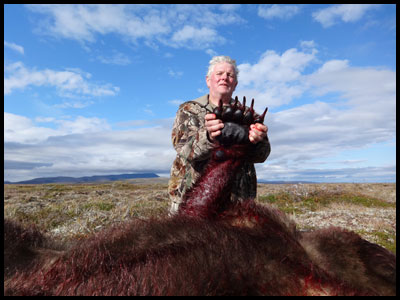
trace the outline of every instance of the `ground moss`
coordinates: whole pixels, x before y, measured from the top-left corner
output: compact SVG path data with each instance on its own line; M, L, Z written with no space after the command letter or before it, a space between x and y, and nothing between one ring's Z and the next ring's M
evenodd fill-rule
M299 213L307 211L316 211L333 203L337 203L358 205L366 207L378 207L385 208L396 207L396 204L387 202L374 198L361 195L357 195L344 193L342 194L322 193L320 192L313 195L301 196L293 196L291 193L282 193L265 195L258 196L258 201L262 203L268 203L273 204L282 210L288 213Z

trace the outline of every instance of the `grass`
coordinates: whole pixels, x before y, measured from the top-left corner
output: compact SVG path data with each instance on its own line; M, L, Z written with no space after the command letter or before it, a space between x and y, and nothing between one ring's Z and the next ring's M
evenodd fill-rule
M330 189L324 189L305 191L291 190L289 187L278 192L270 193L259 195L257 201L264 204L272 204L297 220L309 219L313 217L310 212L323 216L323 212L327 212L325 218L321 217L311 225L306 222L303 223L297 222L298 228L302 230L312 230L317 229L325 224L335 223L335 215L339 215L338 220L341 221L340 216L344 212L351 216L354 215L354 218L344 215L343 219L349 222L344 227L353 230L369 241L376 243L395 253L396 253L396 231L393 225L387 224L385 220L380 220L377 215L378 222L374 219L372 224L372 220L368 219L368 212L381 210L386 211L385 209L392 211L396 209L396 202L389 202L375 196L371 196L343 190L338 191L334 191ZM369 230L357 229L364 226L369 227L374 227L373 230Z
M290 214L295 213L301 213L307 211L317 211L324 207L326 207L333 203L349 204L367 207L395 208L397 204L386 202L380 199L368 197L367 196L350 194L346 193L340 194L333 194L329 192L319 192L313 195L302 196L294 197L291 193L285 192L259 196L257 200L261 203L268 203L276 205L280 209Z
M358 230L355 232L362 236L371 236L374 241L378 244L382 246L392 252L396 254L396 236L395 232L383 231L376 231L370 232L363 230Z
M41 209L33 211L27 211L18 207L14 212L14 219L17 219L19 222L29 224L33 223L37 225L41 228L47 231L51 230L61 225L75 216L71 211L64 211L63 208L55 206L48 206L50 207L45 207Z
M65 239L74 239L91 234L109 225L125 221L131 218L147 218L164 216L168 213L169 203L166 183L133 183L129 181L118 181L114 182L87 184L52 184L30 185L4 185L4 217L17 220L25 225L35 223L40 229L56 238ZM319 213L327 209L334 209L335 204L345 211L347 207L360 207L360 211L364 209L382 209L395 210L396 204L376 196L381 193L375 192L372 196L362 193L351 192L352 190L364 192L362 185L357 184L345 190L339 189L334 185L318 186L320 189L312 189L307 186L286 185L278 189L276 185L264 185L259 191L257 202L272 204L288 214L294 216L298 219L305 218L311 212ZM354 230L365 238L377 243L394 252L396 248L396 233L395 228L390 228L383 221L373 225L375 230L363 230L359 229ZM376 185L379 189L386 187L385 193L391 193L395 186ZM301 229L314 229L319 228L305 224Z
M79 238L97 231L106 226L132 218L144 218L155 217L167 214L168 202L167 186L163 184L134 184L126 181L95 184L53 184L31 185L5 185L4 200L4 216L18 221L26 225L34 223L41 230L56 238L65 239Z
M101 211L111 211L114 207L115 209L115 204L103 201L98 201L96 202L83 204L83 207L81 207L85 210L97 209Z

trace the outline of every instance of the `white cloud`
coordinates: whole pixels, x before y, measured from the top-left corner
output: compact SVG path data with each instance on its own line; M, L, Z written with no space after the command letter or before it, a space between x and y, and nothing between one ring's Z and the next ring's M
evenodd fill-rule
M212 49L207 49L205 52L212 57L217 56L218 53Z
M315 71L309 74L304 74L305 67L316 59L315 55L289 50L280 55L267 51L255 65L247 65L247 73L251 70L261 76L269 76L266 72L286 72L287 67L294 76L285 77L274 75L271 82L255 77L248 77L247 86L251 87L253 92L259 94L255 101L260 105L258 111L271 104L261 97L267 95L278 103L284 103L287 99L297 99L306 93L311 98L309 103L274 113L270 111L266 117L272 149L271 154L266 164L257 165L258 179L281 180L295 179L329 181L339 180L348 181L393 181L395 177L395 160L392 164L374 166L373 162L369 162L369 167L361 166L347 166L332 168L321 167L325 160L354 149L368 149L369 145L391 142L396 138L396 73L386 69L352 67L347 60L333 60L325 62ZM151 172L168 173L175 154L170 139L172 119L166 120L153 127L122 131L112 130L104 119L78 117L74 120L36 119L42 124L46 121L54 125L54 129L37 125L26 117L5 113L5 158L10 169L4 170L8 180L20 180L38 177L60 175L78 176L122 172ZM128 122L125 126L150 126L149 122ZM324 101L324 96L334 94L333 100ZM263 82L267 85L269 89L264 89ZM245 76L252 76L245 72L241 72ZM269 59L274 63L267 63Z
M19 143L21 142L29 144L36 143L45 139L50 136L59 134L56 130L50 128L42 127L35 127L33 122L28 118L21 116L9 113L4 112L4 142L10 142Z
M64 134L73 134L90 133L107 131L111 129L110 125L104 119L100 119L95 117L89 118L79 116L74 120L56 120L53 122L59 125L58 130Z
M168 101L168 103L175 106L179 106L180 104L184 103L184 100L179 99L176 99Z
M94 104L96 102L92 101L84 101L86 102L81 101L77 100L79 101L64 101L63 103L54 105L55 108L74 108L79 109L87 107Z
M360 20L364 15L367 11L375 8L380 5L368 4L341 4L339 5L334 5L324 9L314 12L312 15L315 20L321 23L324 28L332 26L337 23L338 19L344 22L354 22Z
M264 167L262 166L257 168L258 180L277 181L283 180L286 181L297 181L328 182L332 183L336 182L340 183L345 182L395 182L396 176L396 168L394 165L382 166L362 167L316 168L309 168L304 166L294 167L293 166L289 167L281 164L271 164Z
M174 71L171 69L168 71L168 75L174 78L178 78L182 77L183 73L182 71Z
M143 128L120 131L115 130L111 131L108 123L104 119L79 117L73 120L62 120L48 119L43 120L54 124L56 128L52 129L38 126L28 118L8 113L5 113L5 161L10 162L5 170L6 180L15 181L30 179L35 177L58 176L62 175L79 177L87 175L104 174L116 174L124 172L150 172L169 173L175 154L170 138L173 119L161 120L152 123L152 127Z
M322 160L334 157L339 154L358 149L367 149L373 145L387 143L396 138L396 72L386 69L371 67L353 67L348 60L333 60L322 63L319 68L311 72L306 72L307 68L320 63L316 49L310 48L314 43L302 43L304 50L290 49L281 54L269 50L263 53L255 64L246 63L239 65L240 73L237 95L246 96L248 100L255 98L256 111L262 112L265 106L273 108L296 101L306 100L306 104L298 104L293 108L274 113L270 110L266 117L272 149L267 164L257 167L259 178L268 179L278 178L287 180L291 175L300 179L302 174L310 180L313 176L322 178L322 171L309 164L316 159ZM326 174L345 174L346 169L355 182L363 173L366 178L373 178L365 172L371 171L375 175L389 176L393 180L393 165L371 168L362 167L350 169L346 167L328 170ZM387 175L383 170L387 167L389 171ZM370 167L374 163L369 161Z
M5 66L4 89L4 94L6 95L17 89L24 89L32 85L35 86L54 86L62 96L71 97L75 95L81 95L97 97L102 96L114 96L119 92L119 88L108 84L100 85L91 83L86 79L92 76L89 74L84 74L76 70L55 71L50 69L40 70L35 70L25 67L22 62L18 62Z
M52 117L36 117L35 120L35 122L42 123L52 122L56 119Z
M4 41L4 46L9 48L20 53L20 54L24 54L24 48L21 46L14 43Z
M219 8L222 11L226 12L230 12L238 10L241 6L240 4L221 4Z
M316 45L315 41L311 40L307 41L301 41L300 43L300 47L304 49L311 49L316 48L317 45Z
M298 5L291 5L276 4L272 5L260 5L258 8L258 15L261 17L269 20L274 18L283 19L289 19L291 18L300 12L300 6Z
M216 30L207 27L197 28L186 24L183 28L174 33L171 39L172 43L170 44L179 47L185 46L189 48L207 48L216 43L222 43L226 40L219 36Z
M31 179L36 177L65 176L79 177L92 175L140 172L155 172L161 174L168 174L176 153L170 140L173 118L152 122L144 121L140 124L135 120L126 126L148 126L143 128L124 130L110 130L106 121L93 118L80 117L73 120L46 118L39 118L34 121L26 117L5 113L5 142L4 146L5 180L16 181ZM266 163L256 165L259 180L273 180L348 181L393 181L396 173L395 163L390 165L373 166L370 161L368 167L360 165L363 160L345 162L335 168L327 166L326 158L352 147L366 147L367 143L377 140L378 132L373 137L369 129L374 126L363 120L357 125L348 126L349 121L344 119L336 120L342 111L327 103L318 102L297 108L267 115L267 124L270 129L269 135L272 146L272 152ZM55 129L38 126L35 122L47 122L55 125ZM355 118L351 111L344 111L345 115ZM364 130L368 132L361 137L357 136Z
M252 65L248 63L240 64L238 67L240 71L239 76L239 83L236 94L256 99L256 108L261 109L267 105L270 107L277 107L291 102L293 98L300 96L304 91L304 86L298 82L302 77L302 73L304 69L313 63L316 59L317 50L313 48L309 51L301 52L293 48L286 51L281 55L272 50L268 50L262 54L258 62Z
M396 102L396 89L395 72L385 69L366 67L362 68L358 67L351 67L347 60L333 60L327 62L313 74L306 77L306 82L314 87L313 94L320 95L334 92L342 94L341 98L346 100L347 105L368 111L372 114L376 114L381 112L388 113L395 110ZM395 121L391 118L386 120L386 124L390 121Z
M393 140L396 134L396 105L395 72L387 70L379 70L372 68L354 68L344 64L339 68L325 68L333 62L328 62L311 75L305 76L304 81L308 89L321 100L277 113L268 115L267 120L270 129L269 134L274 145L270 160L298 161L304 164L316 158L322 158L336 155L346 150L367 148L374 144L384 143ZM322 97L330 93L337 94L335 102L323 102Z
M131 59L126 55L122 53L118 52L115 51L111 56L105 56L101 55L97 56L97 59L101 62L105 64L118 65L123 66L131 64Z
M72 134L90 133L109 130L111 129L110 125L104 120L95 117L89 118L78 116L75 120L48 118L39 117L35 119L35 122L26 117L10 113L4 112L4 142L10 142L28 144L32 144L44 141L53 136L62 136ZM35 123L50 123L54 124L56 128L42 127L36 125Z
M141 38L146 45L154 47L159 43L173 47L183 47L201 49L206 49L212 45L226 42L217 30L221 26L243 22L235 11L236 6L201 5L182 4L177 5L62 5L31 5L27 6L31 11L43 15L38 21L36 32L43 34L48 34L60 38L72 39L85 43L95 42L99 35L118 34L135 45Z
M268 50L262 54L260 59L256 64L252 65L248 63L240 64L238 67L240 71L240 84L246 86L251 85L258 86L263 85L267 82L286 82L295 80L300 77L301 73L315 58L317 51L314 49L311 53L301 52L294 48L293 48L286 51L281 55L272 50Z

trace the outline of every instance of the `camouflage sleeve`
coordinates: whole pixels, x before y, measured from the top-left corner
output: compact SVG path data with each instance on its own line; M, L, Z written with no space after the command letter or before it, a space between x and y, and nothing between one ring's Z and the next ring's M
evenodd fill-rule
M248 157L248 161L254 163L263 163L268 157L271 151L271 146L267 135L263 140L254 145L253 143L251 147L250 146ZM255 118L259 117L259 114L255 113Z
M216 146L213 143L209 141L205 127L205 122L204 117L206 113L205 109L198 105L193 103L183 103L180 107L177 113L172 132L172 143L179 156L180 156L186 161L191 161L204 160L209 158L211 154L211 150Z
M250 162L255 163L263 163L268 157L271 151L271 146L267 135L263 140L252 146L249 150L248 158Z

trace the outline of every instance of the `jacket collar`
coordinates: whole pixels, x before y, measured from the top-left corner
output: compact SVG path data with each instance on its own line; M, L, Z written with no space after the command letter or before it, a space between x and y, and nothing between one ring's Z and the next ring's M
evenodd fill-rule
M191 100L199 104L203 107L210 111L214 111L213 110L216 106L213 104L209 102L209 94L206 94L202 96L193 100ZM232 103L234 103L235 100L232 97L231 102Z

